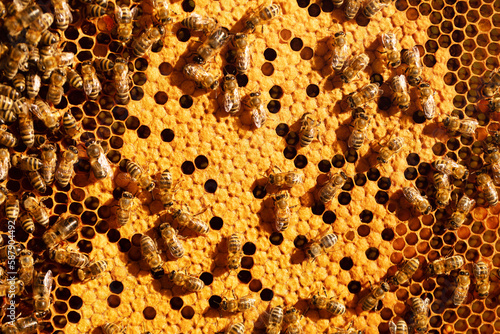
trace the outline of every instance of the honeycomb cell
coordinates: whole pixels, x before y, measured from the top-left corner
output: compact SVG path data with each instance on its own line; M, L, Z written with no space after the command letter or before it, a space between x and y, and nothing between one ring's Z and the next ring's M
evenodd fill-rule
M297 52L301 50L302 49L304 44L303 43L302 39L296 37L292 39L290 43L290 46L293 51L297 51Z
M164 62L159 65L159 70L161 75L166 76L170 75L173 72L173 68L171 64L167 62Z
M361 290L361 283L358 281L352 280L354 281L350 281L347 286L350 293L355 294L359 293Z
M190 306L186 306L181 310L181 314L184 319L188 319L188 320L193 318L195 314L195 313L194 309Z
M280 101L276 100L272 100L267 104L267 108L270 113L275 114L279 112L281 108L281 104Z
M321 215L323 214L325 210L325 206L324 204L320 202L316 202L311 208L312 213L315 215Z
M297 154L297 150L295 147L291 146L286 146L283 152L284 157L289 160L291 160L295 158Z
M276 246L280 245L284 240L284 238L282 234L278 232L274 232L270 235L269 239L271 243L272 244Z
M449 36L445 35L441 35L438 39L438 44L439 42L440 47L444 48L448 48L451 44L451 38Z
M271 289L265 288L261 291L260 295L261 299L261 300L266 301L270 301L272 300L274 296L274 292Z
M336 168L342 168L345 164L346 161L345 160L344 156L340 154L336 154L332 159L332 165Z
M181 166L181 168L182 172L186 175L192 175L195 171L195 166L193 162L189 161L185 161Z
M167 142L172 142L175 136L175 134L173 130L171 129L163 129L161 133L161 137L162 141Z
M156 103L160 105L164 105L168 100L168 96L165 92L159 91L154 95L154 99Z
M263 64L261 68L262 73L266 76L270 76L274 74L274 65L272 63L268 62L267 62Z
M254 279L249 283L249 287L250 291L255 292L259 292L262 288L263 287L261 281L256 279Z
M190 37L191 37L191 33L190 33L189 29L185 28L180 28L182 29L177 30L176 35L177 39L181 42L185 42L189 41Z
M153 320L156 316L156 311L153 307L149 306L143 310L143 315L145 319L149 320Z

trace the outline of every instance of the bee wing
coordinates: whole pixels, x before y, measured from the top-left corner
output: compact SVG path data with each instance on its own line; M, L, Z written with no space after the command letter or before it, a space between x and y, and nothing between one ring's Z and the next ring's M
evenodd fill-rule
M395 323L391 320L389 323L389 327L391 334L396 334L397 327Z
M260 107L253 110L252 111L252 118L254 123L257 128L261 128L265 122L267 118L265 111L261 105Z
M135 7L131 9L131 14L132 20L136 19L136 18L139 13L138 7Z
M43 280L43 286L44 286L46 290L45 291L47 295L51 293L53 282L53 275L51 270L48 270Z
M407 82L406 77L402 74L400 75L399 76L399 82L402 88L403 92L406 92L407 90Z
M231 95L226 92L223 96L223 108L226 113L229 113L233 105L233 100L231 97Z
M420 57L420 53L418 47L416 46L414 46L411 50L415 55L417 62L416 60L415 66L417 67L421 67Z
M99 164L105 169L107 173L107 177L110 177L112 180L113 178L113 172L110 164L105 154L103 153L101 153L98 159Z
M123 18L123 11L121 7L122 6L116 6L115 11L115 19L117 22L121 22Z
M65 10L69 20L69 23L72 23L73 21L73 17L71 12L71 8L69 6L67 2L63 2L63 4L64 10Z
M92 92L93 85L93 81L92 80L84 79L83 82L83 87L86 94L86 95L90 95Z
M96 77L94 77L93 80L93 84L95 87L97 91L98 89L99 93L102 89L101 83L100 82L98 78Z
M435 116L436 104L434 99L432 95L427 98L427 100L422 104L422 108L424 115L427 119L431 119Z

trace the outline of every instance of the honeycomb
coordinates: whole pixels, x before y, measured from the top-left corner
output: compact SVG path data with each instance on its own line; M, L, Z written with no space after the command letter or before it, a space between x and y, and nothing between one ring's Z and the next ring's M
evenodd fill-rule
M409 297L430 297L429 333L492 333L500 331L499 278L492 274L489 298L479 300L472 284L465 303L458 307L451 304L457 273L429 278L424 272L425 264L451 253L463 255L470 272L472 263L482 259L493 268L500 267L498 205L490 208L473 182L454 181L454 194L467 193L478 202L465 224L457 232L445 230L444 223L452 210L435 210L429 215L417 215L402 194L401 188L413 184L433 199L432 162L445 155L478 171L484 166L482 141L491 139L490 132L500 129L498 116L490 111L478 93L486 73L499 67L500 1L444 1L396 0L370 20L361 15L348 22L330 0L315 3L308 0L280 2L283 14L260 27L251 35L251 67L246 75L237 76L243 96L260 89L270 115L263 129L254 129L248 109L234 118L221 111L221 93L197 88L195 82L186 79L181 70L205 36L182 27L179 21L193 13L216 17L221 25L236 33L244 27L242 18L261 2L183 0L170 4L175 23L145 57L130 58L129 67L133 73L129 104L116 104L113 83L108 77L102 82L103 90L96 102L88 99L83 91L66 86L62 102L52 108L71 112L82 126L81 142L93 137L100 141L114 170L114 177L99 181L89 176L90 165L86 154L81 154L72 183L65 189L53 184L43 195L53 224L58 215L69 213L80 217L83 225L77 236L68 240L69 245L97 260L107 259L109 269L97 279L81 283L72 268L44 260L36 264L37 271L53 270L55 281L50 314L43 319L43 333L99 333L106 321L128 327L128 333L211 333L225 330L232 323L243 321L248 332L265 333L266 314L273 305L295 306L302 315L308 308L308 300L322 285L348 308L345 315L334 317L324 310L310 309L301 321L305 333L329 333L335 328L347 328L349 324L368 333L389 333L389 320L410 319ZM178 186L175 198L212 227L205 238L183 230L186 256L174 262L156 229L162 221L171 221L160 201L127 177L125 163L131 158L157 179L164 169L170 169ZM388 70L379 35L394 31L402 48L418 47L424 67L423 74L436 92L438 117L427 121L416 103L403 113L391 104L391 91L386 82L403 69ZM114 58L131 54L113 35L115 2L109 1L105 17L86 20L83 3L73 1L73 23L60 35L65 51L74 52L77 64L97 57ZM373 118L365 143L358 152L348 149L351 115L343 106L341 100L370 81L382 83L384 92L371 112ZM274 229L273 200L267 195L266 173L273 164L285 171L300 170L305 176L305 184L290 188L291 226L281 234ZM141 254L140 239L144 233L157 240L168 270L183 269L204 281L206 287L198 293L188 293L164 277L155 280ZM330 37L341 27L345 32L353 54L367 53L371 64L351 84L342 84L329 67L331 52ZM405 260L418 256L421 266L409 282L388 292L376 311L362 312L358 303L369 291L370 283L378 283L393 275ZM451 113L478 119L480 127L473 138L448 134L437 119ZM339 196L327 205L317 204L316 193L328 174L344 170L349 177ZM313 262L306 260L303 245L331 231L340 237L334 249ZM320 138L306 148L298 148L299 117L310 111L319 122ZM240 233L244 244L240 271L227 272L227 240L232 233ZM406 148L385 165L376 164L377 151L393 134L405 138ZM255 307L243 313L231 314L217 310L222 297L231 298L233 290L237 297L250 296L256 300ZM131 222L120 228L116 222L116 203L125 189L136 196ZM42 229L38 225L33 237L17 229L16 238L43 260ZM34 189L20 170L12 167L5 187L18 194ZM155 11L151 2L121 3L140 7L141 17L134 25L134 37L150 24ZM220 79L223 73L235 73L226 49L206 66ZM19 300L18 308L24 317L32 311L31 300ZM418 98L414 88L410 89L412 102ZM40 3L46 11L49 3ZM6 218L2 230L7 233ZM40 94L46 95L46 84Z

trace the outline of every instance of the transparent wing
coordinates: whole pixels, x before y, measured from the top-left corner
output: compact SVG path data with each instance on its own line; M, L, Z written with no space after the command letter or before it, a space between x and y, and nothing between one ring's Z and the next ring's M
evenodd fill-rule
M428 119L432 119L435 115L436 106L435 101L432 95L427 98L427 99L422 105L422 109L425 117Z
M45 275L43 282L43 286L45 287L45 295L47 295L51 293L53 282L53 275L51 270L48 270L46 274Z
M101 153L98 159L98 161L102 167L106 170L107 174L107 177L113 178L113 172L110 164L105 154L103 153Z

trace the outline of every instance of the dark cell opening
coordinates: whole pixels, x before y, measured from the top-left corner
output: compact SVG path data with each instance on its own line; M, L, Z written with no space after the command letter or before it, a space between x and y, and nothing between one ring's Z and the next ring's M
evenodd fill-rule
M170 305L173 310L179 310L183 307L184 303L181 297L173 297L170 301ZM219 305L222 300L219 296L219 298ZM214 297L218 297L218 296L213 296L209 299L211 299ZM210 301L209 302L210 304Z
M378 204L385 204L389 199L389 194L388 196L387 192L382 191L378 191L375 196L375 199Z
M184 95L180 97L179 102L182 108L186 109L190 108L193 104L193 100L191 96L187 95Z
M423 124L426 120L425 116L422 110L416 110L413 114L412 119L413 117L414 122L418 124Z
M373 167L369 169L367 173L367 176L370 181L377 181L380 177L380 173L378 169Z
M267 61L274 61L276 59L277 55L277 54L275 50L271 48L267 48L264 52L264 56Z
M340 264L341 269L348 271L349 270L353 267L354 264L352 259L349 257L345 257L341 259Z
M370 223L373 219L373 213L371 211L367 210L363 210L360 214L360 216L361 222L366 223Z
M350 281L348 284L348 289L350 293L356 294L360 292L361 288L361 283L358 281Z
M284 239L282 233L277 232L273 232L269 238L271 244L278 246L279 244L280 246Z
M296 133L298 132L290 131L286 137L286 143L291 146L292 146L296 145L299 141L299 135Z
M378 74L379 73L375 73L371 75L370 80L371 83L379 83L381 87L384 81L382 75Z
M80 240L77 244L78 247L81 252L88 254L90 254L93 248L92 244L90 241L86 240ZM69 238L68 240L70 240Z
M348 177L348 178L345 183L341 189L345 191L349 191L353 189L354 187L354 183L352 178Z
M216 295L212 295L209 299L209 305L210 307L215 309L219 309L220 305L222 301L222 299L220 296ZM177 298L179 297L174 297ZM173 297L172 299L174 299Z
M276 100L272 100L268 103L267 107L268 111L273 114L275 114L279 112L281 108L281 104L280 101Z
M76 310L80 309L83 305L83 299L78 296L72 296L69 301L69 304L72 309L76 309Z
M378 187L383 190L388 190L390 188L391 184L391 182L390 178L386 177L381 177L378 181Z
M60 287L56 289L55 294L56 294L56 298L60 300L67 300L71 297L71 293L69 289L65 288L62 288Z
M164 129L161 133L161 135L162 141L167 142L172 142L175 136L174 131L170 129Z
M334 9L335 8L332 0L323 0L325 1L321 1L321 8L323 12L332 12Z
M146 71L148 67L148 61L144 58L139 58L135 60L135 64L134 64L137 71Z
M322 160L318 163L318 167L320 171L324 173L328 173L331 170L332 166L330 162L331 161L326 160Z
M156 311L153 307L149 306L143 310L143 315L145 319L149 320L153 320L156 316Z
M138 129L137 131L138 137L142 139L146 139L150 136L151 132L150 128L149 127L145 125L141 125Z
M69 322L73 323L77 323L81 320L81 316L78 312L72 311L71 311L67 314L68 320Z
M131 243L130 240L123 238L118 242L119 250L119 251L125 253L129 251L131 247Z
M235 76L239 87L246 87L248 83L249 80L247 75L245 74L239 74Z
M302 169L306 167L308 162L307 158L303 155L297 155L297 156L294 161L294 164L296 168Z
M299 248L303 248L308 242L308 240L306 236L302 235L298 235L294 240L294 242L293 242L295 247L301 249Z
M383 96L381 97L380 98L378 104L378 108L385 111L390 109L392 105L392 101L389 97Z
M195 7L195 1L193 0L184 0L182 3L182 9L186 12L190 12L194 11Z
M256 251L256 247L254 243L250 242L246 242L243 246L242 250L245 255L250 256L254 255Z
M173 70L173 68L171 64L167 62L164 62L160 64L159 69L161 75L167 76L171 74Z
M416 169L413 167L409 167L404 171L404 175L407 180L413 180L417 178L418 174L417 169Z
M110 295L107 300L108 305L109 307L114 308L118 307L121 303L121 298L119 296L115 295Z
M427 175L431 170L431 165L429 163L423 162L418 166L418 172L422 175Z
M208 161L207 157L203 155L200 155L195 158L195 164L198 169L206 169L208 166Z
M350 163L354 163L356 162L358 158L358 154L356 150L352 148L349 148L345 155L345 160Z
M131 90L130 92L130 96L132 100L137 101L141 100L144 96L144 92L142 88L138 86L134 86Z
M204 187L205 191L206 191L209 193L215 193L217 189L218 185L216 181L212 179L210 179L206 181Z
M140 124L140 122L138 118L134 116L129 116L125 122L126 127L131 130L135 130L139 128Z
M181 314L183 318L188 319L188 320L193 318L195 314L195 313L194 309L190 306L186 306L181 310Z
M318 86L314 84L310 84L306 89L306 95L313 98L318 96L320 91Z
M67 320L65 316L55 316L52 321L53 321L54 326L58 328L64 328L66 326L67 322Z
M240 281L245 284L248 284L252 279L252 275L250 271L246 270L241 270L238 274L237 276Z
M393 230L389 228L387 228L383 230L381 234L383 240L387 241L391 241L394 237L394 235L395 235Z
M259 185L255 187L252 192L253 192L254 197L258 199L263 199L267 194L267 190L266 192L265 186L259 186Z
M295 147L291 146L286 146L283 152L284 156L286 159L291 160L295 158L297 154L297 150Z
M320 15L321 11L321 9L318 4L312 4L312 5L308 7L308 12L311 17L316 17Z
M336 168L342 168L345 164L345 159L343 155L339 154L336 154L332 159L332 165Z
M281 137L283 137L287 135L289 131L289 127L288 125L284 123L280 123L276 128L276 134Z
M220 230L223 226L223 219L219 217L215 216L216 217L212 217L209 223L210 226L212 230Z
M365 27L370 23L370 19L363 15L357 15L355 18L356 24L359 26Z
M250 291L255 292L257 292L261 290L262 288L262 284L260 280L254 279L249 283L249 287Z
M272 99L279 99L283 97L283 91L281 87L276 85L270 89L269 93Z
M408 165L413 166L419 165L420 159L419 155L415 153L412 153L408 155L406 160L407 160Z
M338 197L338 200L341 205L348 205L351 201L351 195L347 192L341 192Z
M189 29L185 28L181 28L176 32L176 36L179 41L182 42L186 42L190 39L191 35Z
M189 161L185 161L181 166L181 168L182 172L186 175L191 175L193 174L195 170L195 166L193 162Z
M297 3L300 8L305 8L309 6L310 2L310 0L297 0Z
M266 288L261 291L260 296L263 301L270 301L272 300L274 296L274 292L270 289Z
M368 259L370 260L374 260L378 259L379 255L379 250L375 247L370 247L365 253Z
M316 215L322 215L325 210L325 206L324 204L320 202L315 202L311 208L313 214Z
M124 287L123 283L119 281L114 281L110 283L109 288L111 292L115 294L119 294L123 291Z
M156 103L160 105L164 105L168 100L168 96L165 92L161 91L159 91L154 95L154 99Z
M296 37L292 39L290 43L290 46L293 51L300 51L302 49L303 45L303 41L299 38Z
M204 272L200 275L200 279L204 282L205 286L208 286L212 284L213 280L213 275L211 273L207 272Z
M322 218L323 218L323 222L327 224L331 224L335 222L337 217L336 218L336 214L332 211L325 211Z

